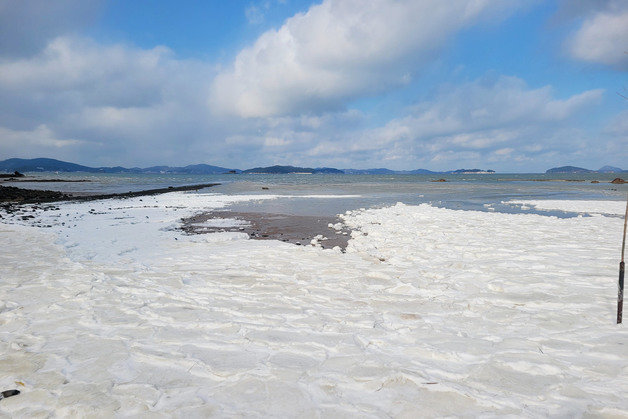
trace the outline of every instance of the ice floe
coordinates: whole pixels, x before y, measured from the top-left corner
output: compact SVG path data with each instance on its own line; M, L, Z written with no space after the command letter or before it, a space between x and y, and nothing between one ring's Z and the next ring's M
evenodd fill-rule
M575 200L510 200L510 201L501 202L505 204L518 205L522 209L529 209L532 207L539 210L573 212L577 213L590 214L624 215L626 210L626 201L597 201Z
M258 197L235 198L217 195L169 194L145 199L58 205L60 210L38 215L52 228L40 229L17 224L0 224L0 338L0 387L21 389L22 394L0 401L0 413L11 416L147 416L154 414L198 417L203 416L429 417L436 416L626 416L628 412L626 354L628 331L614 324L617 271L622 221L615 217L558 218L539 215L466 211L398 204L387 208L352 211L342 216L352 231L347 253L272 241L245 240L239 232L185 237L169 228L185 212L220 207L234 199L270 199Z

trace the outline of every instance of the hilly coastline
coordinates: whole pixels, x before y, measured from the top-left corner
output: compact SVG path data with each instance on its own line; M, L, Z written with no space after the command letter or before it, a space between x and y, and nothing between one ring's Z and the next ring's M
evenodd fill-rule
M183 167L156 166L145 168L125 168L120 166L112 167L91 167L49 158L22 159L18 158L12 158L0 162L0 172L75 172L98 173L170 173L193 174L219 174L231 172L232 169L204 164L190 165Z
M417 174L492 174L496 171L489 169L461 169L446 171L433 171L425 169L405 170L393 170L385 168L359 169L340 169L328 167L311 168L286 165L276 165L264 167L257 167L244 170L206 164L198 164L183 166L173 166L161 165L142 168L137 167L127 168L119 166L109 167L93 167L47 158L24 159L16 158L0 161L0 173L27 172L77 172L94 173L177 174L209 175L216 174L357 174L380 175ZM628 171L617 167L605 166L597 170L592 170L574 166L562 166L546 170L546 174L574 173L624 173Z
M370 174L378 175L395 174L490 174L496 172L492 170L474 169L462 169L438 172L425 169L405 170L393 170L385 168L361 169L341 169L326 167L313 168L284 165L278 165L263 167L259 167L243 170L205 164L198 164L179 167L162 165L143 168L136 167L128 168L119 166L111 167L91 167L69 162L47 158L23 159L15 158L0 161L0 172L6 173L19 172L74 172L97 173L174 174L194 174L199 175L208 174L237 174L241 173L248 174Z
M584 168L573 166L564 166L552 168L546 171L547 174L553 174L568 173L575 174L582 173L580 174L589 173L623 173L628 172L628 170L624 170L620 168L606 165L597 170L592 170Z

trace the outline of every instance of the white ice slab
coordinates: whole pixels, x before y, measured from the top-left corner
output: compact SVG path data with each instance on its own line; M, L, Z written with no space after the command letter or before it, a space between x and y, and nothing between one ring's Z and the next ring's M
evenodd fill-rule
M45 416L147 416L151 413L194 417L217 416L419 417L454 416L570 417L628 415L626 349L628 342L626 327L614 325L617 272L622 219L609 217L559 218L536 215L461 211L399 204L389 208L345 213L345 222L354 229L347 253L270 241L241 240L229 233L221 240L187 240L161 228L177 219L170 205L193 205L175 194L138 203L121 203L102 208L103 214L76 216L71 240L57 240L64 230L58 227L46 229L0 224L0 316L0 388L19 388L23 394L0 401L0 413L16 417ZM139 249L107 261L86 257L94 250L116 255L127 247L132 236ZM217 205L226 197L215 196L197 207Z
M624 215L626 210L626 201L596 201L574 200L510 200L502 203L522 206L522 208L527 207L533 207L539 210L550 210L581 213L586 214Z

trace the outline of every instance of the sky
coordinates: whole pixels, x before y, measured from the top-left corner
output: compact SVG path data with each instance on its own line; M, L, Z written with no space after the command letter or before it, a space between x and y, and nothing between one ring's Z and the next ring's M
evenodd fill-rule
M0 159L50 157L91 166L133 166L209 164L242 169L279 164L313 167L453 170L460 168L492 169L503 172L542 172L551 167L571 165L594 169L611 164L628 170L628 0L369 0L232 0L228 1L156 0L0 0Z

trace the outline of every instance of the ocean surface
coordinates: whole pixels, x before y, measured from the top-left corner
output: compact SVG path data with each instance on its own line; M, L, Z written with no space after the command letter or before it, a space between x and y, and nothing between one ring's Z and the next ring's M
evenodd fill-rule
M35 189L50 189L81 194L95 194L116 193L194 184L219 183L219 185L200 192L233 195L279 195L279 198L262 202L246 202L232 205L230 209L241 211L250 211L305 215L328 216L359 208L379 208L400 202L411 205L426 203L443 208L486 211L513 213L520 212L520 208L502 204L507 201L516 200L556 199L573 200L625 200L626 185L616 185L608 183L622 174L472 174L388 175L303 175L299 174L277 175L247 175L241 174L205 175L151 174L29 173L41 179L86 180L90 182L25 182L6 184ZM322 196L314 202L308 199L299 199L299 196ZM554 212L555 216L571 216L562 212ZM325 199L323 195L331 195L333 199ZM433 182L443 178L448 182ZM529 209L533 214L536 209Z

